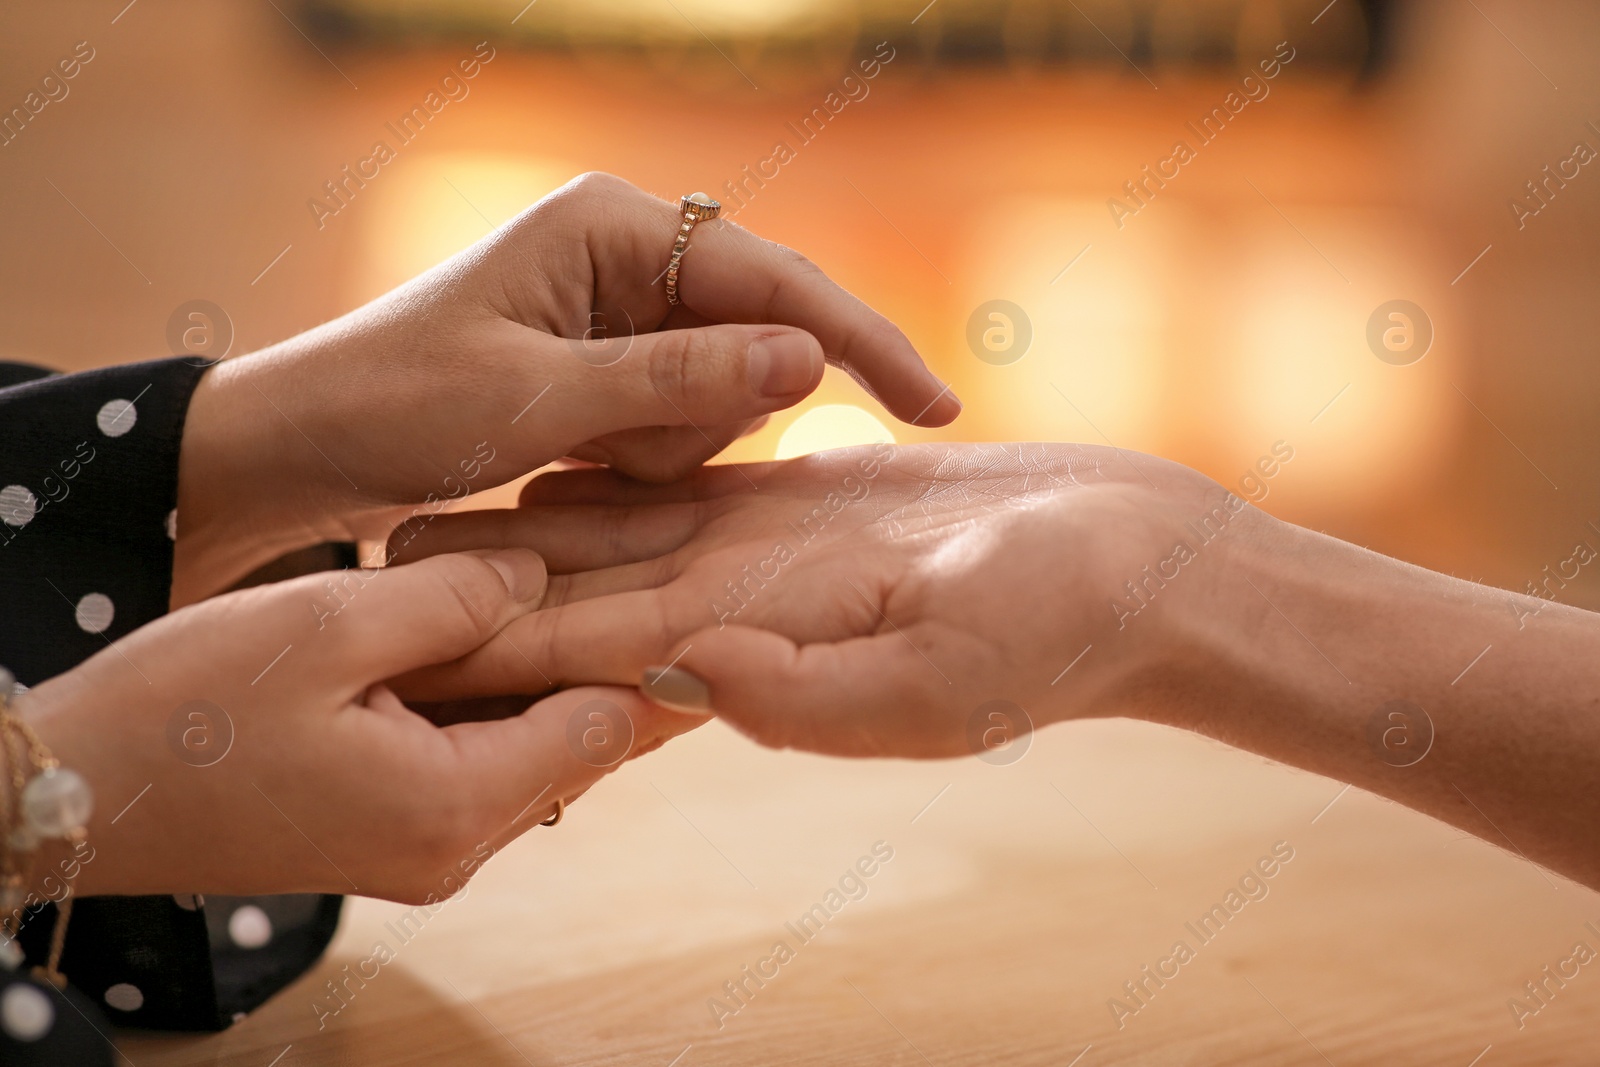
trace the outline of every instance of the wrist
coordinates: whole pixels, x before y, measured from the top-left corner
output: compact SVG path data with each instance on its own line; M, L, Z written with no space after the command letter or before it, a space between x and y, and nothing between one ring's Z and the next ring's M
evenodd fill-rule
M1172 628L1178 668L1171 702L1149 717L1207 735L1283 762L1365 785L1364 773L1378 766L1367 731L1370 717L1389 700L1403 700L1439 710L1455 697L1449 681L1476 651L1503 636L1501 615L1483 604L1499 593L1421 569L1248 508L1249 517L1223 547L1201 596L1178 607Z
M82 731L62 733L58 715L46 714L36 691L11 697L4 705L4 721L0 728L7 745L0 753L1 790L6 793L8 839L0 844L9 875L7 886L0 893L5 913L0 918L15 930L29 923L33 909L45 903L60 904L69 896L82 891L81 867L95 855L89 840L90 824L105 824L92 807L99 802L97 784L101 777L97 769L83 765L80 753L69 739ZM44 775L63 783L78 780L82 785L64 790L35 813L25 799ZM80 814L72 797L85 786L90 809L86 817Z
M1287 524L1233 497L1224 498L1240 509L1225 516L1228 503L1215 506L1215 494L1209 494L1200 518L1175 523L1176 539L1190 554L1178 577L1161 587L1156 601L1145 579L1126 600L1142 617L1126 619L1131 645L1108 712L1225 738L1235 735L1241 710L1284 695L1283 690L1302 684L1316 651L1309 646L1289 647L1284 637L1295 638L1295 632L1267 599L1278 600L1284 571L1316 567L1308 557L1318 547L1307 543L1309 531ZM1162 542L1172 552L1172 538ZM1139 596L1153 597L1142 606Z
M304 465L304 453L312 451L299 436L275 382L288 362L273 350L222 362L204 374L191 399L180 453L177 522L171 602L174 609L216 594L257 568L293 550L342 536L338 508L331 504L322 474Z
M128 880L144 867L170 863L171 857L128 846L126 839L130 821L121 819L140 803L148 803L147 792L167 792L168 783L156 780L159 760L152 762L147 733L133 724L145 722L146 708L137 701L106 700L107 692L134 693L148 685L121 657L101 663L99 656L32 689L15 700L12 712L29 726L62 768L75 772L90 786L93 807L81 842L43 839L30 867L30 891L41 899L59 903L64 895L93 896L137 891L137 881ZM115 743L106 743L121 731L128 734Z

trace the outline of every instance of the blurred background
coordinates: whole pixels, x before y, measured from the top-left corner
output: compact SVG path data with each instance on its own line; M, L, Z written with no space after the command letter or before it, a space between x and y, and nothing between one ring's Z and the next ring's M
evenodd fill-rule
M1579 543L1600 547L1599 174L1600 6L1573 2L1310 0L267 0L66 0L5 6L0 48L0 337L4 355L74 369L171 353L242 354L346 312L470 244L581 171L610 170L668 199L703 189L742 225L798 249L899 324L967 404L956 424L934 432L897 425L841 375L731 451L749 460L868 440L1104 440L1193 464L1272 513L1440 570L1600 609L1600 569L1572 564ZM847 762L759 749L715 724L597 787L556 832L534 832L485 871L384 981L324 1032L306 1005L342 967L364 958L400 906L359 900L320 970L235 1029L210 1040L120 1040L140 1063L747 1063L772 1060L779 1030L790 1062L934 1062L975 1062L1003 1044L1022 1062L1108 1062L1363 1062L1509 1062L1562 1062L1554 1047L1590 1048L1598 986L1584 985L1523 1033L1506 1020L1505 1000L1578 936L1595 898L1484 843L1358 791L1146 723L1089 722L1044 732L1016 765ZM1107 1020L1104 1000L1279 837L1304 854L1247 928L1126 1033ZM895 845L897 861L818 949L726 1032L709 1025L704 1004L876 839ZM77 53L66 95L37 106L42 78ZM470 57L478 73L452 88L443 79ZM378 141L395 157L371 169Z
M1594 5L1329 0L878 0L594 0L263 0L259 3L78 1L7 9L0 104L11 110L82 40L94 52L62 99L7 125L0 158L0 342L7 355L72 369L166 353L170 318L189 300L210 300L231 320L231 352L245 352L351 309L475 240L578 172L609 170L667 198L703 188L745 226L800 249L900 325L968 404L965 416L940 432L891 427L898 440L1102 440L1179 459L1233 486L1281 440L1295 458L1252 494L1268 511L1427 565L1518 589L1568 558L1600 517L1600 368L1592 357L1600 186L1572 156L1580 141L1599 149ZM887 418L839 375L815 399L735 449L734 458L760 458L880 435ZM400 123L482 41L494 58L424 125ZM381 140L397 155L359 188L342 177ZM1373 335L1412 350L1375 355L1368 320L1393 300L1413 307ZM1559 596L1600 606L1600 579L1585 570Z

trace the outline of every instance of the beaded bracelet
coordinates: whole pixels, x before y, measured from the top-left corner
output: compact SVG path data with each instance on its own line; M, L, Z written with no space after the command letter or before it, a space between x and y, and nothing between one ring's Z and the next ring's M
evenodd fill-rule
M22 958L14 940L33 901L27 890L27 876L33 855L44 839L60 839L76 847L86 839L86 827L93 808L92 790L80 774L62 766L30 726L12 711L12 701L18 689L13 674L0 667L0 772L5 772L0 788L0 916L0 966L15 970ZM61 990L67 985L59 966L73 901L69 878L67 892L57 903L57 915L46 965L35 972Z

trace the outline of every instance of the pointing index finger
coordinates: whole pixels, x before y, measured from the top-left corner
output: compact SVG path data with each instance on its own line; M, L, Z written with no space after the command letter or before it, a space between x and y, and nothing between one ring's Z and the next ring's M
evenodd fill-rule
M683 263L678 295L693 313L715 322L788 325L805 330L819 340L829 361L843 368L900 420L922 426L945 426L961 412L961 404L949 387L930 372L906 336L887 319L830 279L820 268L798 252L759 237L730 220L721 218L696 225ZM604 267L605 249L634 250L664 267L681 219L676 206L634 189L639 201L638 212L607 211L591 216L600 232L592 234L591 253ZM665 290L651 269L623 271L623 276L644 277L654 290L650 297L666 309ZM596 271L602 290L610 271Z

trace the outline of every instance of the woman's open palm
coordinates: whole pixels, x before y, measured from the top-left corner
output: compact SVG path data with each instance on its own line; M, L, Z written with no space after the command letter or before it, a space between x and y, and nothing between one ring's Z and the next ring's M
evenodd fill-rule
M455 663L401 680L404 691L528 691L530 662L560 684L649 682L643 691L664 702L713 710L764 743L855 755L947 756L969 750L968 723L990 700L1010 701L1039 723L1070 715L1104 713L1129 697L1129 664L1144 661L1158 630L1137 617L1183 577L1142 585L1145 599L1130 596L1123 583L1142 580L1147 565L1169 575L1185 569L1172 555L1179 540L1202 552L1186 522L1206 519L1219 531L1239 514L1219 485L1174 463L1093 446L1025 444L849 449L780 463L708 468L682 484L649 487L603 471L566 472L534 480L520 509L449 517L415 544L412 553L515 544L540 550L553 574L546 609L515 621L501 641ZM675 667L659 684L648 670Z

